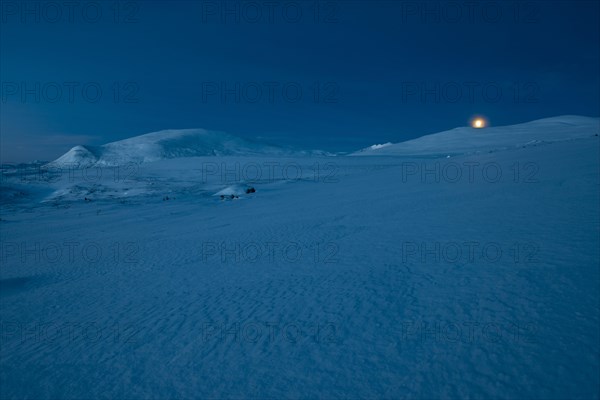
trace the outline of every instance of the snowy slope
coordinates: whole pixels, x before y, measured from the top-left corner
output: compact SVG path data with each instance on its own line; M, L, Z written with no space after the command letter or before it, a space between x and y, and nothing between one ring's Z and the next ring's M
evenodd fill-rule
M510 126L491 127L483 129L478 129L467 127L460 127L447 131L424 136L413 140L395 144L374 145L351 154L354 155L450 155L501 150L505 149L560 141L586 137L600 133L600 119L580 116L558 116Z
M593 129L568 127L560 135L561 140L534 146L512 146L492 153L472 149L448 159L417 156L325 157L234 156L170 158L122 171L117 180L111 166L98 182L76 176L72 179L1 181L28 196L0 209L0 398L121 398L226 398L591 399L600 397L600 209L600 142ZM83 191L42 203L34 194L58 189ZM213 194L231 191L241 194L239 201L223 201ZM492 147L500 150L507 142L500 136ZM248 185L257 189L252 195L238 189ZM539 136L537 123L534 131L522 135Z
M119 165L132 162L137 163L151 162L163 159L198 156L247 155L265 154L280 155L290 154L294 152L273 146L250 142L241 138L219 132L214 132L201 129L187 129L183 130L167 130L150 133L96 147L88 146L76 146L48 165L53 166L70 165L79 166L102 165Z

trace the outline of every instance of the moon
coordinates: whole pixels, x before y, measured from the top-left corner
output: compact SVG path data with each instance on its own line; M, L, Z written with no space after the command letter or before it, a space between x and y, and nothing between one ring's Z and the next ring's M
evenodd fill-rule
M487 126L487 122L484 118L478 117L473 119L472 118L471 125L472 127L478 129L484 128Z

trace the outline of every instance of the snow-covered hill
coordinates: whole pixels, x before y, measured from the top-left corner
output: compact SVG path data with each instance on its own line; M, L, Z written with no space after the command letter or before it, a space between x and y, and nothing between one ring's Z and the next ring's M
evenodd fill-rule
M495 151L587 137L596 134L600 131L600 119L581 116L560 116L537 120L526 123L509 126L492 127L481 129L477 129L469 127L459 127L451 130L424 136L413 140L394 144L374 145L351 154L354 155L420 155L441 156Z
M186 129L182 130L167 130L150 133L99 146L75 146L65 154L47 165L54 166L68 165L84 167L94 165L121 165L127 163L141 163L157 161L163 159L187 157L236 155L279 155L294 154L293 151L270 145L252 142L226 133L209 131L201 129Z

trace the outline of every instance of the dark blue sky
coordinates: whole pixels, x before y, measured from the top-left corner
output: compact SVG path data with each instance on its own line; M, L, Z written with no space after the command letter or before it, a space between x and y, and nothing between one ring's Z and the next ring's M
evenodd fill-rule
M350 1L262 1L251 2L222 1L195 1L81 2L75 7L62 2L3 2L0 17L0 76L3 91L0 105L1 157L3 162L54 158L76 144L99 144L162 129L200 127L297 147L345 151L387 141L396 142L463 125L475 114L483 114L496 126L564 114L599 116L599 43L600 9L597 1L476 2Z

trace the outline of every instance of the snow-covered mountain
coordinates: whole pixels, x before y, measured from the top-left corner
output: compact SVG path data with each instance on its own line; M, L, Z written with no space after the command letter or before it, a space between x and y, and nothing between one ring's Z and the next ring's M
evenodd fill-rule
M441 156L495 151L513 148L587 137L598 133L600 129L600 119L581 116L572 116L568 115L542 119L520 124L479 129L468 127L460 127L450 130L425 136L412 140L394 144L389 143L371 146L350 155L403 155L407 156L420 155L437 155Z
M261 143L249 141L229 134L201 129L186 129L182 130L165 130L146 134L98 146L76 146L60 157L47 165L52 166L66 165L80 167L96 165L112 166L127 163L143 163L183 157L267 155L278 156L301 155L328 155L328 153L316 151L298 151ZM401 155L405 156L432 155L442 156L486 152L587 137L598 133L600 129L600 119L581 116L562 116L537 120L522 124L476 129L468 127L460 127L395 144L389 142L382 144L376 144L350 154L361 156L380 156Z
M184 129L182 130L165 130L146 134L110 143L100 146L76 146L48 165L67 165L84 167L94 165L117 165L130 162L137 163L151 162L166 159L184 157L236 155L291 155L294 151L270 145L249 141L229 134L201 129Z

